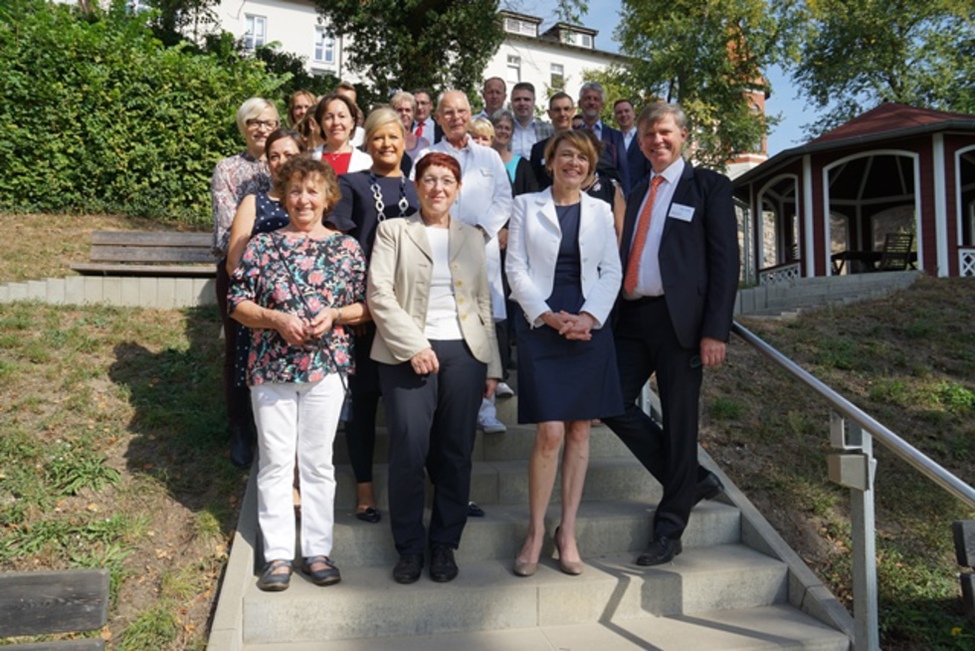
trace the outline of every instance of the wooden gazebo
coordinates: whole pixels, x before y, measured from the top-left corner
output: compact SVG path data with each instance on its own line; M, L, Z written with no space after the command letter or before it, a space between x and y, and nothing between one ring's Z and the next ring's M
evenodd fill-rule
M799 147L784 151L734 180L735 196L745 209L743 252L745 278L764 283L790 278L866 272L882 268L917 268L938 276L975 276L975 116L885 103Z

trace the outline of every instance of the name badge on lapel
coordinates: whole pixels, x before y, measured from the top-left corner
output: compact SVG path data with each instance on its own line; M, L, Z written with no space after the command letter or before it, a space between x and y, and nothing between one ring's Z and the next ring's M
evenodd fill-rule
M671 205L668 217L687 222L692 221L694 213L694 207L675 203Z

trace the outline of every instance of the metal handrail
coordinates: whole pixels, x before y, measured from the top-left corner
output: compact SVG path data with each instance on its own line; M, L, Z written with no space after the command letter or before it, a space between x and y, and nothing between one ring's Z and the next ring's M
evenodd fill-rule
M733 322L732 331L767 357L814 390L829 403L835 410L867 431L898 457L918 470L923 475L970 507L975 509L975 490L926 455L784 355L739 323Z
M809 373L736 321L732 326L733 332L818 394L831 405L831 444L845 453L830 456L830 479L850 489L851 546L854 617L853 646L856 651L879 651L879 624L876 555L875 511L873 485L876 463L873 454L873 443L875 439L934 483L969 506L975 509L975 490ZM851 421L848 428L846 418Z

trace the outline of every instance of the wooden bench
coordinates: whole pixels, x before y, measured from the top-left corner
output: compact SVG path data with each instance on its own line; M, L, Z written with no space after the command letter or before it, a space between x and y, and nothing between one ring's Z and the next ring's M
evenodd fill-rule
M216 272L216 261L212 254L212 235L208 233L194 232L130 231L94 231L91 238L90 263L72 263L69 268L85 275L121 275L199 277L214 277Z
M83 632L100 629L106 624L109 600L109 571L105 569L86 570L16 572L0 573L0 638L33 635ZM105 649L104 640L97 638L83 639L0 646L5 651L98 651Z

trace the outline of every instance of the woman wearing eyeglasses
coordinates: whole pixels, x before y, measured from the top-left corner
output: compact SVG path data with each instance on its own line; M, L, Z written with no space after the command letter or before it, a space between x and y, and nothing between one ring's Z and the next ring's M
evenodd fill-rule
M459 162L447 154L433 151L418 161L415 174L421 213L402 219L388 220L379 225L370 263L367 299L378 333L372 348L372 358L377 361L389 435L389 512L394 541L400 557L393 571L394 580L403 584L417 581L424 565L424 551L430 547L430 577L437 582L451 581L459 572L452 552L457 549L467 519L476 419L482 396L492 396L501 373L485 261L485 245L481 232L449 214L462 184ZM425 484L424 469L435 487L429 530L424 528Z
M246 140L246 150L217 162L211 181L211 190L214 227L213 251L218 260L216 271L216 294L225 337L225 353L223 373L223 386L228 416L228 427L231 439L231 461L239 467L246 468L252 463L251 443L254 437L248 389L235 384L236 325L228 315L227 295L229 284L229 276L226 265L230 229L239 204L246 195L267 191L270 187L269 169L265 157L265 146L267 138L280 124L278 113L273 103L263 98L249 98L238 108L236 115L237 127Z

